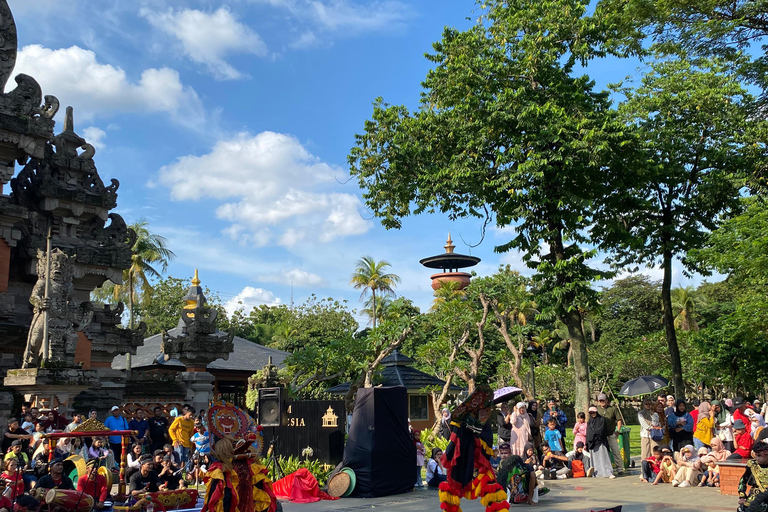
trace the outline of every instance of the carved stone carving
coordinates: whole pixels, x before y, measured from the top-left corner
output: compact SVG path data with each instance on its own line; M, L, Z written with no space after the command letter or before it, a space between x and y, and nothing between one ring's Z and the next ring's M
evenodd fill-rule
M41 250L38 254L38 279L29 300L35 308L24 357L23 369L39 366L41 359L56 366L75 366L74 358L77 340L77 331L83 330L91 322L93 306L89 301L78 303L72 300L74 288L72 284L73 272L73 265L66 253L57 248L51 251L51 259L49 297L45 298L46 279L45 274L45 254ZM49 354L43 354L43 336L47 312Z
M115 355L128 353L136 354L136 349L142 345L147 329L146 323L142 322L134 330L122 328L122 315L125 308L124 303L120 302L114 306L108 304L94 306L93 318L90 324L84 331L85 335L91 342L92 358L102 360L112 360Z

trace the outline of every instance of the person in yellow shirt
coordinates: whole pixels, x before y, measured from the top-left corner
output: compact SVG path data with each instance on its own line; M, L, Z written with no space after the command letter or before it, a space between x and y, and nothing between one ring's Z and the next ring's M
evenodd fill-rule
M169 428L169 435L172 441L174 449L179 455L183 465L189 460L190 450L195 444L190 440L194 432L194 421L193 417L196 410L186 403L183 407L183 415L176 418Z
M705 401L700 404L698 408L699 413L694 431L694 445L697 450L702 447L710 448L709 447L711 440L714 435L715 417L715 412L710 403Z

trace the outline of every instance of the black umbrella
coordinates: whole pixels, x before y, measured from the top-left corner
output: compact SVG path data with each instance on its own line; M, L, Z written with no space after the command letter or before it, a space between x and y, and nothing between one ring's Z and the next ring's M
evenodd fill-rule
M633 397L654 393L669 386L670 382L665 378L658 376L643 376L624 383L618 396Z

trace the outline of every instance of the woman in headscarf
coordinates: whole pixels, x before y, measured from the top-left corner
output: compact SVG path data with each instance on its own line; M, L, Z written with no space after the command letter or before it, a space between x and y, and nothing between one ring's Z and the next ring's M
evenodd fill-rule
M532 439L531 425L530 416L527 411L527 406L526 402L520 402L516 404L511 417L510 446L511 454L519 456L524 459L526 458L525 447Z
M654 410L651 416L652 420L652 429L657 430L661 430L662 436L660 440L655 441L655 443L663 447L668 447L670 444L669 430L665 413L665 407L663 403L657 401L654 405Z
M681 448L677 465L679 468L672 483L673 487L688 487L697 485L697 478L700 473L700 460L693 445L689 444Z
M731 452L725 448L723 442L717 437L713 437L710 444L711 451L708 453L717 461L726 461L727 457L731 455Z
M651 434L652 412L651 408L654 401L647 397L643 402L642 407L638 414L638 420L640 424L641 457L641 460L647 460L651 455L652 445Z
M766 423L762 415L752 410L747 409L751 423L751 432L752 438L756 440L761 431L766 427Z
M531 418L531 433L533 440L533 445L538 456L541 457L541 449L542 439L541 434L542 416L544 415L539 412L539 401L534 399L529 402L528 412ZM524 460L526 457L523 457Z
M670 436L673 446L673 451L678 452L685 446L693 443L693 429L694 425L692 416L687 411L685 401L681 399L676 402L675 410L667 416L667 421L669 428Z
M724 403L718 400L712 400L712 406L715 411L715 417L717 433L717 436L723 443L724 448L729 451L733 451L733 429L732 431L733 420L729 410Z
M587 441L586 445L590 453L591 463L594 470L594 476L604 478L615 478L613 473L610 455L608 451L608 446L605 420L603 416L599 415L595 406L591 406L588 411L590 418L587 424Z
M710 442L714 436L715 422L715 412L709 403L710 402L702 401L698 407L698 413L696 425L694 430L693 439L694 445L697 450L703 447L709 448Z

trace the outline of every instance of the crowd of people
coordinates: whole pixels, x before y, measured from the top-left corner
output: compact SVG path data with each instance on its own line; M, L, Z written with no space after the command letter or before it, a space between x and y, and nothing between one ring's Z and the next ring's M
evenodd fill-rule
M118 435L99 437L61 437L55 444L53 458L50 454L51 447L44 435L59 432L70 433L80 425L87 416L76 412L69 421L57 411L42 411L25 402L18 417L10 418L0 444L3 455L3 472L0 476L0 512L12 512L14 503L34 511L41 489L63 489L80 491L93 497L95 508L100 509L110 505L111 489L107 489L107 480L98 470L103 466L107 471L118 472L122 448L122 437ZM114 406L102 423L112 431L134 431L127 455L126 479L130 496L136 497L144 493L185 488L189 483L199 481L209 465L210 446L204 412L197 413L190 405L184 405L180 412L175 409L166 414L162 407L155 407L149 417L144 409L137 408L128 420L122 415L120 407ZM85 461L86 471L74 483L64 471L65 460L79 455ZM99 420L97 411L91 410L86 418Z

